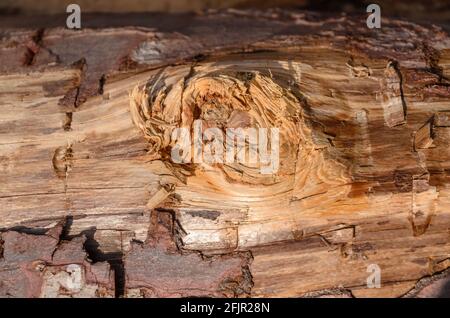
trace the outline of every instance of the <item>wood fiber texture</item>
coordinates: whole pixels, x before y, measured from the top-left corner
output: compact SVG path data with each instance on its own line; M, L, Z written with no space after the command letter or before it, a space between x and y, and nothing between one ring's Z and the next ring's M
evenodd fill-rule
M77 32L59 27L27 28L5 28L0 34L0 219L1 237L0 296L77 296L176 297L182 296L245 297L385 297L442 295L449 284L444 275L450 263L450 36L439 27L383 18L382 29L367 29L364 16L331 16L308 12L275 10L249 11L235 9L195 15L159 15L160 27L155 21L104 28L102 20ZM274 175L260 174L258 168L239 164L174 164L170 159L172 129L192 126L194 120L201 120L205 127L230 128L280 128L280 167ZM367 268L371 263L381 267L381 288L366 288ZM71 283L71 263L80 267L83 288L73 289ZM442 278L422 280L439 272ZM437 284L435 290L421 288Z

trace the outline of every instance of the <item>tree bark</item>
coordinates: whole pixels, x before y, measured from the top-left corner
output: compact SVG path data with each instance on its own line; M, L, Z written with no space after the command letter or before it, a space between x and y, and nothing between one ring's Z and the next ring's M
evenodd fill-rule
M2 250L0 275L14 268L16 282L0 285L0 296L87 296L167 297L186 296L295 297L320 296L391 297L440 294L422 290L424 277L444 272L450 265L450 37L441 28L383 18L382 29L367 29L364 17L330 17L307 12L229 10L201 15L184 15L182 22L169 15L158 16L168 27L139 23L113 28L96 27L75 31L60 28L20 29L8 28L1 34L0 51L0 168L0 219ZM204 127L233 128L280 128L280 167L273 175L261 174L258 166L239 164L174 163L169 156L174 145L171 135L175 128L192 127L194 120L201 120ZM82 273L90 273L92 266L104 266L101 279L80 283L92 293L49 291L55 284L47 273L55 265L64 273L70 264L80 264ZM25 244L26 264L45 260L44 268L27 276L30 267L11 261L15 252L7 246L23 235L37 242L48 240L57 223L64 228L53 239L50 250L34 255L41 247ZM71 248L82 256L77 260L58 263L55 254L60 245L76 241ZM381 269L381 288L367 288L368 268L373 263ZM38 276L29 288L17 289L20 280Z

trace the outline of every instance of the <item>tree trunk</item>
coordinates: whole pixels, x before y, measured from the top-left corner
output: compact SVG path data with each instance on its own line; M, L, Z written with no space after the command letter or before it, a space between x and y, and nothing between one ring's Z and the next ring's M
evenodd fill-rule
M439 296L442 291L424 286L433 281L445 286L445 271L450 264L450 38L443 29L383 18L381 29L367 29L364 17L325 17L306 12L232 10L201 15L159 15L157 21L139 21L107 29L102 21L91 19L81 31L44 27L37 30L7 28L0 36L0 168L1 274L13 281L0 285L1 296L115 296L139 297L214 296L289 297L333 295L362 297ZM172 162L174 128L192 128L201 121L203 128L279 128L279 166L272 174L261 173L263 164L194 162L182 164ZM373 267L381 270L381 288L368 288L367 281ZM80 284L75 284L72 264L82 273ZM71 257L58 258L66 250ZM430 279L421 279L442 272Z

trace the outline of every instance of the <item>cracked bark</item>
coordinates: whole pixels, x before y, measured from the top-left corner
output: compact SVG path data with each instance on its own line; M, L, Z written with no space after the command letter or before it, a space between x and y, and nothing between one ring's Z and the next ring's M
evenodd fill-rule
M133 243L131 250L124 256L124 266L126 270L126 279L125 284L126 296L131 297L237 297L249 296L253 284L249 270L250 256L245 253L238 254L206 257L198 252L187 252L180 249L173 238L175 232L173 215L167 212L160 212L153 215L148 239L143 243Z
M81 236L68 240L62 239L63 231L63 221L49 229L43 230L20 228L12 229L1 233L2 249L3 253L0 262L0 297L112 297L114 293L113 281L108 263L104 262L93 263L88 259L83 247L85 238Z
M450 255L449 113L450 38L442 28L386 19L377 34L366 28L363 17L330 18L302 11L231 11L185 16L190 26L169 23L174 17L161 15L161 28L143 22L114 28L88 28L79 32L44 26L38 30L8 28L1 34L0 49L0 103L2 107L0 126L0 194L3 264L14 269L19 281L3 286L3 295L43 295L62 296L57 286L68 277L66 255L73 255L82 272L90 273L99 267L103 280L82 295L143 297L175 296L347 296L365 297L413 295L421 278L445 271ZM191 127L194 119L201 119L206 127L279 127L281 132L280 170L273 176L258 174L257 169L239 164L224 165L176 164L170 161L171 131L176 127ZM26 263L17 267L9 246L19 237L25 241L49 241L48 249L41 244L35 249L25 246ZM378 264L382 271L382 289L366 289L367 265ZM59 220L71 217L63 242L47 235ZM29 266L35 261L44 262L49 274L34 272L28 282ZM84 261L83 244L93 263ZM35 233L13 231L19 226ZM81 292L64 293L75 297Z

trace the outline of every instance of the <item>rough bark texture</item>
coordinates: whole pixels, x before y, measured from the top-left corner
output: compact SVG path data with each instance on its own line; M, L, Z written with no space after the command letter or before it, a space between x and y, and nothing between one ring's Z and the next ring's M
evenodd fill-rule
M5 296L114 295L108 260L115 271L115 295L132 297L177 296L289 296L353 296L357 297L442 296L449 280L429 279L436 289L423 289L423 278L444 271L450 266L450 36L440 28L384 18L382 29L368 30L364 17L331 17L305 12L231 10L207 14L178 17L159 15L160 20L112 28L99 28L103 21L77 32L60 28L22 29L4 28L0 40L0 226L2 230L2 260L0 293ZM198 164L176 165L170 160L171 132L175 127L191 127L195 119L201 119L205 127L280 127L280 168L275 175L260 175L258 167L235 164ZM70 263L79 265L89 291L67 291L66 283ZM376 264L381 268L381 288L367 289L367 265ZM64 219L66 226L63 243L53 227ZM82 244L94 263L86 262Z
M0 261L0 297L114 297L114 283L108 262L98 262L93 264L89 261L83 248L84 238L80 236L67 241L61 239L63 224L58 224L54 227L47 230L17 228L1 233L2 251L2 257Z

